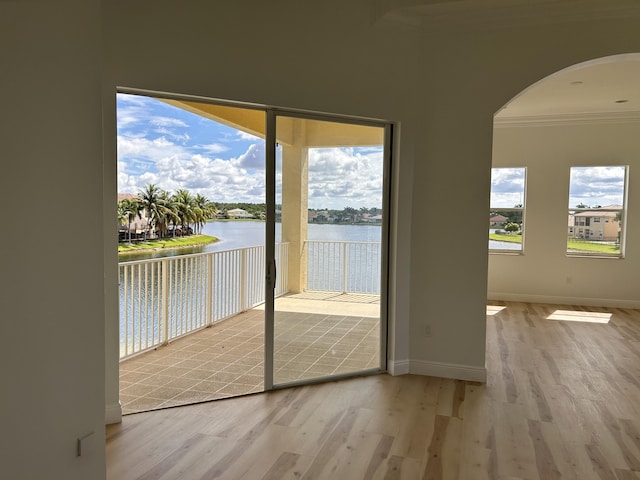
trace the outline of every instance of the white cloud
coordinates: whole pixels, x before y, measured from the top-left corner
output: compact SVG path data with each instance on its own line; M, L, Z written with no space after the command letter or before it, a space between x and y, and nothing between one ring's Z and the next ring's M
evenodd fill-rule
M164 136L153 139L137 136L117 136L117 146L118 158L127 161L127 162L136 158L149 160L155 162L168 156L177 155L188 155L189 153L185 147L177 145L169 140Z
M348 205L355 208L366 207L382 207L382 170L383 162L381 149L370 149L338 148L323 148L321 149L311 149L309 153L309 208L318 208L342 209Z
M141 118L144 114L144 110L136 106L130 106L124 107L120 106L118 109L117 120L117 126L118 130L123 130L127 128L140 123Z
M229 150L229 147L219 143L214 143L210 144L204 145L199 145L193 148L199 149L212 154L217 154L225 152Z
M250 145L246 152L238 158L238 165L243 168L254 170L265 170L266 154L264 141L259 143Z
M585 204L592 207L596 206L619 205L623 205L625 173L625 167L621 166L612 166L610 167L574 167L571 169L570 192L569 206L574 207L580 204Z
M149 119L149 122L155 126L160 127L180 127L187 128L190 126L182 120L174 118L162 116L154 116Z
M183 187L195 193L200 193L215 201L229 202L242 201L261 203L265 202L265 169L264 142L250 145L246 151L237 158L228 159L214 158L206 154L194 153L192 149L176 144L165 137L153 138L118 136L119 169L118 176L119 192L137 193L151 182L171 192ZM382 152L378 150L363 154L356 149L342 148L310 149L309 158L309 208L321 208L340 209L349 206L356 208L382 206ZM214 144L210 150L223 150Z
M154 130L154 133L167 137L175 141L185 144L190 141L190 137L188 133L177 133L170 129L163 127Z
M252 141L252 142L256 141L261 140L261 138L247 132L246 132L239 130L236 133L238 139L244 141Z
M172 143L165 138L150 140L142 138L133 138L119 137L119 157L118 188L119 192L137 193L149 183L153 183L166 190L172 192L180 188L186 188L195 194L199 193L214 201L229 202L242 201L260 203L265 201L265 184L264 171L253 173L242 167L238 159L225 160L200 154L195 154L186 148ZM146 172L138 172L136 165L142 163L149 167ZM137 163L131 158L135 155L140 159Z
M512 208L519 204L524 204L525 186L525 176L526 168L493 168L491 174L491 193L490 204L493 209L502 208Z

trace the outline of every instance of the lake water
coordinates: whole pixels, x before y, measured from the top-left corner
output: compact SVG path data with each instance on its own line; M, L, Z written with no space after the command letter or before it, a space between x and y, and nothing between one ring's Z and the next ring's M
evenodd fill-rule
M208 222L203 229L203 234L217 237L220 241L207 245L195 247L188 247L177 250L163 250L149 251L132 254L123 257L121 261L128 261L188 254L229 250L260 245L265 245L265 222L253 221L224 221L222 222ZM368 242L381 242L381 225L308 224L308 240ZM280 241L280 224L276 224L276 242Z

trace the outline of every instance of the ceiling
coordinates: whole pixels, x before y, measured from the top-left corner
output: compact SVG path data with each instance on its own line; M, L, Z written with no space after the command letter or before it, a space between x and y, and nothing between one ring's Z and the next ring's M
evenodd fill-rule
M528 88L510 102L496 115L496 119L515 119L529 117L547 118L555 116L574 117L637 117L640 113L640 53L616 56L571 67L548 77Z

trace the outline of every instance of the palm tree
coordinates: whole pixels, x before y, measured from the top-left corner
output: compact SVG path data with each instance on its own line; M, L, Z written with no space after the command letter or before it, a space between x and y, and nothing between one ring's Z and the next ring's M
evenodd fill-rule
M191 194L186 189L179 189L171 198L174 209L180 220L181 227L183 234L187 233L191 222L195 222L197 217L196 212L196 204Z
M123 201L122 201L118 203L117 208L117 215L119 227L121 230L127 221L128 219L128 215L126 207L123 203Z
M145 213L147 218L147 228L145 234L145 239L148 232L153 232L156 226L162 235L167 223L167 192L161 189L154 184L150 184L138 193L138 201Z
M215 207L214 203L208 200L207 198L200 194L197 194L194 199L196 207L195 209L196 213L196 222L197 232L201 233L203 227L209 219L213 217L215 213Z
M121 224L127 223L128 229L128 240L131 244L131 224L135 219L137 217L141 219L142 218L141 213L142 208L136 199L124 199L119 202L118 207L118 219Z
M159 197L159 203L158 216L156 220L156 228L159 233L160 238L166 237L168 231L168 227L170 223L174 224L179 221L179 217L176 206L175 206L171 196L167 191L161 190Z

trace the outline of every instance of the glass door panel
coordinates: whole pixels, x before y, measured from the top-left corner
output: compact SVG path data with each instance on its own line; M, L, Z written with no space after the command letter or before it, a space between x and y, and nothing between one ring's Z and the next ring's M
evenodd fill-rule
M264 215L266 196L265 111L196 101L185 98L169 98L137 93L117 93L118 134L118 212L119 262L121 402L124 414L264 391L265 325L264 295L266 242Z
M385 127L329 121L278 114L275 118L275 252L277 277L281 283L286 278L285 288L275 289L273 320L273 385L279 385L381 369L383 361L381 303L386 285L384 281L384 234L386 222L383 215L385 170Z

